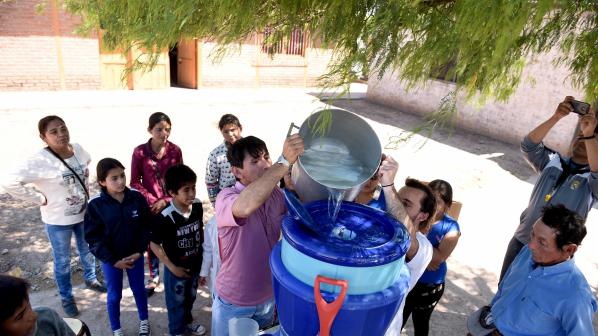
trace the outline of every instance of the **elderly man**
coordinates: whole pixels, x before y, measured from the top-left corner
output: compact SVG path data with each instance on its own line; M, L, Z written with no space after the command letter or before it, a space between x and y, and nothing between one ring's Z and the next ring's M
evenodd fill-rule
M528 206L521 215L519 226L509 244L504 259L500 277L502 279L509 266L525 244L529 243L531 229L533 225L540 216L542 208L550 204L561 204L585 218L598 195L598 140L595 134L597 123L594 111L584 115L580 115L579 126L579 134L573 140L571 144L571 156L567 157L545 147L542 141L557 122L574 111L571 102L574 98L569 96L560 103L552 116L529 133L522 141L521 147L526 159L530 164L540 175L534 187Z
M595 335L592 323L592 316L598 307L586 279L575 264L573 257L586 234L586 230L583 218L563 205L549 205L543 211L541 217L533 225L530 243L524 246L506 273L490 306L483 307L468 318L468 328L471 335L475 336L498 335Z

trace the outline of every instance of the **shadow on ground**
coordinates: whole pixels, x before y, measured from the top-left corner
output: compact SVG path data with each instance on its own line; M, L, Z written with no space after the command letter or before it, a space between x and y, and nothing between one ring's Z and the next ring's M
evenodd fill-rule
M432 140L454 147L478 156L485 156L513 175L522 180L528 182L535 177L535 173L524 160L520 152L518 145L510 144L462 129L452 128L454 129L435 129L429 138ZM331 106L341 108L377 122L406 130L412 130L422 125L423 121L421 116L404 112L385 106L373 103L364 99L347 100L339 99L332 101L327 101ZM389 139L381 139L382 145L385 146L389 143ZM396 137L403 136L399 132ZM390 124L388 120L393 120ZM427 137L427 134L421 134ZM463 144L467 144L466 148Z
M457 261L449 260L449 268L444 295L432 314L430 322L430 335L465 335L467 332L466 322L469 315L480 307L488 304L494 295L494 291L497 281L496 275L481 268L476 268L460 265ZM414 335L414 329L410 318L403 331L403 335ZM459 274L451 270L451 264L455 270L457 267L463 271Z
M0 224L0 254L0 273L9 273L27 279L31 282L31 288L32 292L51 288L55 288L52 267L52 252L40 216L39 208L29 203L19 201L6 194L0 194L0 211L1 215ZM82 283L82 267L78 260L76 250L73 246L71 253L72 280L74 284Z
M27 279L31 284L30 299L33 306L45 306L53 309L63 316L60 300L53 278L53 261L50 244L46 235L38 207L15 199L7 194L0 194L0 269L0 273L7 273ZM81 312L80 319L87 323L94 336L111 335L106 309L106 294L100 294L85 288L82 268L73 238L71 243L71 271L74 297ZM167 332L167 315L162 284L148 301L151 325L155 335L162 335ZM136 306L125 275L123 297L121 304L121 323L126 332L130 334L136 331L138 321ZM209 294L206 288L199 290L193 312L195 322L203 324L210 333L211 311ZM204 202L204 223L213 215L213 209L208 202ZM102 278L99 260L96 264L98 277Z

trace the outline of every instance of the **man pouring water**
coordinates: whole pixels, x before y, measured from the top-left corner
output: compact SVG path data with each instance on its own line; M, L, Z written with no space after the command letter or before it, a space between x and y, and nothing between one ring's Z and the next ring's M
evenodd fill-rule
M272 164L266 144L261 140L253 136L249 136L236 141L228 150L227 156L237 181L235 185L224 189L218 194L215 205L218 229L218 236L222 265L216 279L216 289L213 295L212 318L212 335L220 336L229 334L228 323L232 318L247 317L256 320L263 329L274 322L274 300L270 269L268 260L274 246L280 238L282 219L287 210L282 192L276 184L286 175L290 164L294 163L304 150L303 140L297 133L285 139L283 147L283 154L276 163Z

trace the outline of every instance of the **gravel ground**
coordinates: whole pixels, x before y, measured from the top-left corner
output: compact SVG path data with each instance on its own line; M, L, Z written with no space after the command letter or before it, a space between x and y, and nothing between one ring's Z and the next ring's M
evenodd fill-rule
M148 116L155 111L165 111L173 121L172 141L182 147L185 162L198 173L198 197L205 201L208 197L201 181L208 152L222 141L216 124L223 113L232 113L238 116L243 124L244 135L255 135L265 140L273 157L278 157L289 123L300 124L313 111L326 105L315 97L316 90L290 89L211 89L197 90L170 89L146 91L9 92L0 92L0 118L4 121L5 131L0 134L5 160L0 161L0 176L4 175L10 167L35 152L42 144L36 133L36 121L44 115L57 114L65 119L71 131L71 141L80 143L93 157L92 168L99 159L107 156L116 157L128 168L132 148L147 140L146 124ZM507 244L518 223L519 215L527 201L536 177L521 157L517 145L503 143L483 136L460 130L439 130L428 138L418 135L398 144L391 141L421 122L420 118L394 109L374 104L362 99L364 88L356 87L351 100L337 100L331 104L360 114L370 123L385 146L384 152L393 155L400 164L397 184L408 176L426 180L442 177L453 185L456 199L464 204L459 220L463 234L450 260L445 294L432 317L430 335L465 335L467 315L490 300L496 290L498 273ZM36 207L17 201L5 194L0 194L0 272L12 272L32 281L31 300L33 304L51 307L62 313L53 281L51 251ZM89 325L94 335L110 335L105 305L106 296L88 290L82 285L81 268L73 249L72 270L75 296L82 312L80 318ZM598 287L598 265L594 260L598 251L597 214L592 210L588 219L589 233L575 258L595 292ZM167 317L161 285L150 301L150 319L155 335L163 335L167 329ZM121 321L128 335L135 334L138 322L132 294L127 286L123 294ZM201 290L194 308L194 317L209 328L211 310L209 294ZM211 215L212 208L205 202L206 218ZM404 334L411 335L412 330L409 324Z

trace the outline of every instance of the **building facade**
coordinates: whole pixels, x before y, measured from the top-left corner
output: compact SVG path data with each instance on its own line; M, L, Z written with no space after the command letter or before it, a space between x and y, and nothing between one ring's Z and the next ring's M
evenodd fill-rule
M192 39L180 41L170 50L163 50L156 65L150 72L135 71L127 75L123 71L141 52L132 49L127 55L101 49L101 36L80 37L73 32L81 19L63 10L58 0L47 0L45 9L38 13L39 0L10 0L0 2L0 90L55 90L88 89L145 89L175 86L190 88L211 87L314 86L318 78L325 73L332 54L329 49L320 48L303 32L297 31L272 45L265 46L263 33L256 33L238 48L234 49L218 62L214 62L212 53L217 43Z
M553 61L558 55L557 50L529 60L524 70L521 83L507 103L489 101L482 105L467 102L459 96L457 105L459 113L455 116L454 123L458 128L463 128L510 143L519 143L527 133L550 116L565 96L571 95L580 100L584 99L582 91L573 87L568 78L569 74L567 68L554 66ZM438 108L441 99L454 89L454 83L441 80L431 79L422 87L408 91L400 81L397 70L395 74L386 73L380 81L377 75L371 75L368 82L367 99L388 106L404 111L421 115L428 115ZM578 118L573 114L558 123L545 139L545 143L552 148L566 152L576 128Z
M48 1L47 6L41 15L36 14L36 6L41 2L34 0L13 0L0 2L0 90L47 90L70 89L96 89L100 87L99 48L97 37L85 38L76 36L73 32L80 19L60 10L56 1Z

